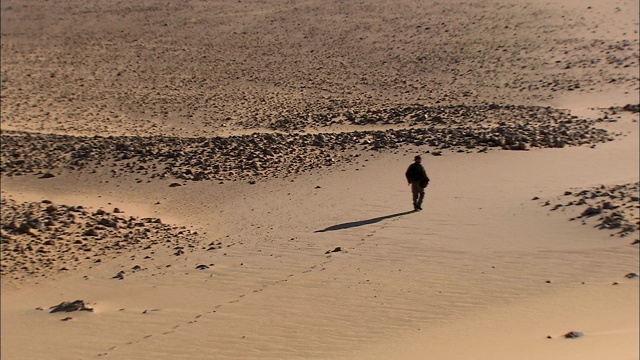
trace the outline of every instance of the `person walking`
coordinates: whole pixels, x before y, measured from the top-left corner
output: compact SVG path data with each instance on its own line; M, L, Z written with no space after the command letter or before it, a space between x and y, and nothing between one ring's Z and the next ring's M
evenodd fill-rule
M405 174L408 183L411 187L413 202L414 210L418 211L422 210L422 204L424 197L426 188L430 180L426 173L424 168L421 163L422 159L420 155L416 155L414 159L414 163L409 166Z

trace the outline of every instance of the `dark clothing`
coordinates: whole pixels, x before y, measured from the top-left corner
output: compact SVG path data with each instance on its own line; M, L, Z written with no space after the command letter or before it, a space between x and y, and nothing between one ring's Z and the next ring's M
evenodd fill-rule
M420 163L416 162L409 166L405 174L407 181L411 184L415 183L419 185L424 188L428 185L429 179L423 166Z
M424 197L425 193L425 189L430 181L423 166L419 162L415 162L409 166L405 174L408 182L411 185L414 210L422 210L422 204Z
M413 202L414 210L422 210L422 203L424 199L425 193L425 188L422 187L416 183L411 183L412 197Z

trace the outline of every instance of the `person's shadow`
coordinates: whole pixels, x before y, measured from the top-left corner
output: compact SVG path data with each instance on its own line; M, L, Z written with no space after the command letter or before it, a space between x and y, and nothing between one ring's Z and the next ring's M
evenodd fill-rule
M370 219L339 224L328 227L324 229L315 231L315 233L322 232L341 230L356 227L368 225L376 223L380 221L413 213L416 211L407 211L399 213L378 217Z

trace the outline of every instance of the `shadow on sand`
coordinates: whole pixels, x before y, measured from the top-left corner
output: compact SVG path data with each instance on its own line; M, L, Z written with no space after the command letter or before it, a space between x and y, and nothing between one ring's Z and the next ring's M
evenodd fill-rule
M390 219L392 218L410 214L416 211L407 211L399 213L378 217L370 219L339 224L328 227L324 229L315 231L316 233L321 232L333 231L345 229L362 226L373 224L379 222L383 220Z

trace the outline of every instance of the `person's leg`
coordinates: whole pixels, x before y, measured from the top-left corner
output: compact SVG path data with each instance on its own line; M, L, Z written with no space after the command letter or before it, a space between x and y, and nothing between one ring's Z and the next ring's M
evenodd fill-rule
M419 209L418 200L419 202L420 193L421 189L420 188L417 184L413 183L411 185L412 195L414 210L418 210Z
M418 209L421 210L422 210L422 204L424 199L425 193L424 189L421 189L418 194L418 198L416 204Z

